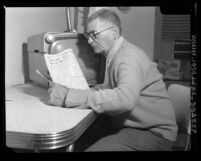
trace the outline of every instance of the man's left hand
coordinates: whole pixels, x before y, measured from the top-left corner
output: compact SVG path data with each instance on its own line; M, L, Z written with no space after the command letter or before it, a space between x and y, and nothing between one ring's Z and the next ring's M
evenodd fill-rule
M69 88L68 88L65 86L52 82L50 84L50 88L48 90L49 98L48 102L50 105L59 106L63 106L64 108L65 104L65 99L68 92Z

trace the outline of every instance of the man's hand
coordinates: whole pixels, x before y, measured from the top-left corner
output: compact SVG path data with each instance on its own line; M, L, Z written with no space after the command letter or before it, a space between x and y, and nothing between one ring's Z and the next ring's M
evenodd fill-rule
M69 89L65 86L52 82L50 84L50 88L48 90L49 98L48 102L50 105L59 106L63 106L64 108L65 104L65 100L68 90Z

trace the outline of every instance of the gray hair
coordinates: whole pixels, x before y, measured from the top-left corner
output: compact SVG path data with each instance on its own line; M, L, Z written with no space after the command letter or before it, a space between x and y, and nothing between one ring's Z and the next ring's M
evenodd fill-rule
M122 31L120 18L118 16L114 11L107 9L101 9L97 11L90 15L87 20L87 23L89 23L96 19L100 19L101 20L112 24L119 28L119 33L121 36Z

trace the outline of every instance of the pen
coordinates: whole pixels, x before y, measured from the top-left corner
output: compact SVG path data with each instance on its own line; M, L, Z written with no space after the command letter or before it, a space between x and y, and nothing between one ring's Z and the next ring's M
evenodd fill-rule
M53 81L50 80L43 74L37 69L36 70L35 69L36 73L49 82L49 83Z

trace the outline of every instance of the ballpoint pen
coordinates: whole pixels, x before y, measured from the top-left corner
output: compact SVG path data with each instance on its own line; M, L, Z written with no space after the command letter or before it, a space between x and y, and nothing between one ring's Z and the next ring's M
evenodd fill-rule
M48 77L43 74L37 69L36 70L35 69L36 73L46 80L50 83L53 82L47 78Z

